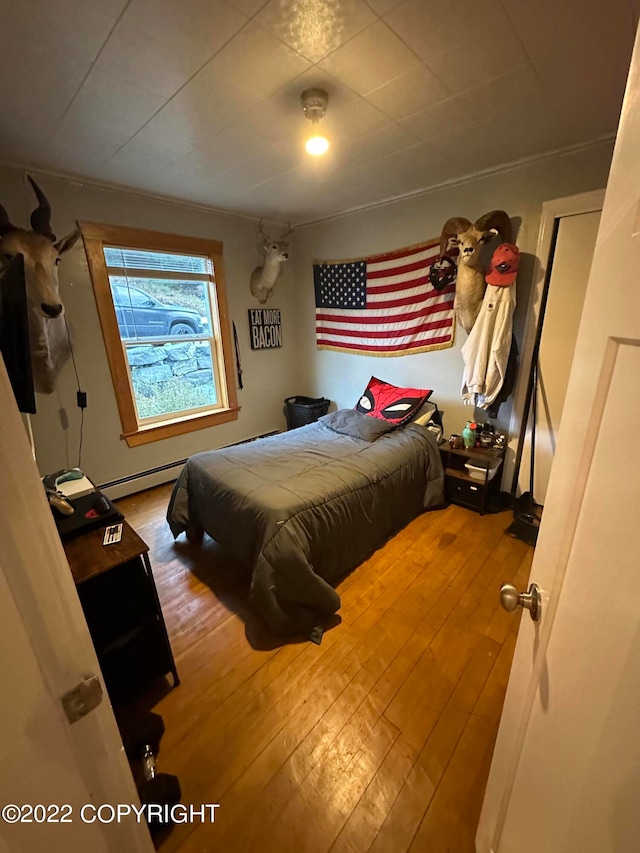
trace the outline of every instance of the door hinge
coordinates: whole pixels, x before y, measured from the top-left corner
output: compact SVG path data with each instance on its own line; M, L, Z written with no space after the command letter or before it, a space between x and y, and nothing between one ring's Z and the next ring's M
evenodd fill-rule
M103 691L100 679L96 676L92 676L81 682L61 697L62 704L69 723L74 723L85 716L99 705L102 701Z

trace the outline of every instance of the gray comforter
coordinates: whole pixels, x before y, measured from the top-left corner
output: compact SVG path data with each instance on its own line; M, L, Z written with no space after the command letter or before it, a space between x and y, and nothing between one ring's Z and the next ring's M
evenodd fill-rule
M200 527L252 570L251 601L275 633L304 634L319 642L323 625L340 607L340 598L331 584L356 566L422 511L443 502L443 471L435 437L427 428L412 424L399 429L351 410L337 411L299 429L246 444L196 454L188 460L174 487L167 518L175 538L189 526Z

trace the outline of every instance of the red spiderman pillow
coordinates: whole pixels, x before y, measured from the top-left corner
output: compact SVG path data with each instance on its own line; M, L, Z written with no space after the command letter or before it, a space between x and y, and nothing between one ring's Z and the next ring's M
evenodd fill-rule
M372 376L365 390L355 407L356 411L369 416L385 420L396 425L401 425L412 419L417 413L432 393L432 390L398 387L380 380Z

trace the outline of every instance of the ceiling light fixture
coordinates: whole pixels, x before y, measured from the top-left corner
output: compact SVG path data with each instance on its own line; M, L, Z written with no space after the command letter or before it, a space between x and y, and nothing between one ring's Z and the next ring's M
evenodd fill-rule
M301 103L305 116L310 119L313 125L313 130L312 135L306 142L305 147L308 153L317 156L325 154L329 147L329 142L326 138L320 131L319 125L320 119L324 117L327 108L328 100L328 95L326 91L321 89L313 88L304 91L301 96Z

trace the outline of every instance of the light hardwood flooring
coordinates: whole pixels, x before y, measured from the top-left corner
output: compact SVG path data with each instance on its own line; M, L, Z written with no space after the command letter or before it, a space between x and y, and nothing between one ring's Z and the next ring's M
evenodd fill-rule
M161 853L223 851L234 853L410 853L444 851L471 853L520 619L499 608L498 589L504 581L525 589L534 549L504 534L512 513L482 516L454 505L421 515L339 584L342 622L326 633L320 646L307 642L283 642L271 636L247 603L249 575L207 536L201 546L173 540L164 518L172 486L163 486L119 501L122 511L147 544L182 685L157 697L154 707L166 724L157 769L179 775L184 803L220 803L215 822L177 825L161 843Z

